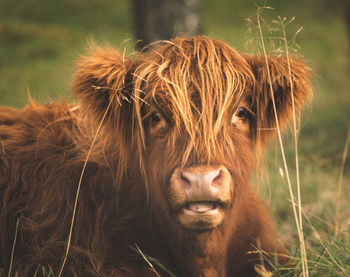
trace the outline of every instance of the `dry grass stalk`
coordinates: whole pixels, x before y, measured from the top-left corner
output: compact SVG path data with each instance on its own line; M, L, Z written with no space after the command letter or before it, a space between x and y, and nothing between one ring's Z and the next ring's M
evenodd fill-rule
M111 97L111 99L101 119L98 127L94 136L88 152L83 166L78 184L75 199L72 217L69 234L68 237L66 249L63 260L62 264L61 264L59 272L58 277L61 277L63 272L64 267L67 260L68 255L71 244L71 240L72 236L74 223L79 197L82 181L86 168L87 164L98 135L102 127L102 125L113 102L114 98L115 97Z
M138 252L143 258L150 267L153 272L159 277L161 277L156 270L153 265L147 258L143 253L140 248L139 248L137 244L135 244L135 246Z
M311 222L310 218L306 215L304 211L302 211L304 216L312 230L315 234L317 234L316 238L317 238L327 254L328 254L331 260L341 271L341 272L345 274L344 276L347 276L348 274L348 273L344 267L340 264L337 262L336 258L332 254L329 249L323 241L320 234ZM329 262L327 258L327 262Z
M270 84L270 89L276 125L278 139L282 156L283 163L292 204L292 207L297 229L299 240L301 252L302 269L302 273L304 277L308 277L309 275L308 264L307 260L305 243L302 226L301 205L300 189L299 172L298 162L297 145L296 115L295 111L293 93L293 88L291 76L290 61L290 57L288 52L288 48L284 26L282 21L283 31L283 38L285 42L286 51L291 89L291 94L293 106L293 128L295 147L297 171L297 185L298 195L297 199L298 203L297 206L295 200L292 187L287 163L281 133L274 95L272 84L272 79L267 56L264 39L262 32L261 19L261 12L262 8L258 8L257 15L257 21L260 41L266 65L268 76L268 80ZM299 208L297 213L296 206L300 207Z
M18 231L19 219L18 217L16 223L15 235L13 244L11 253L11 257L10 264L8 272L8 277L12 276L11 275L12 268L14 256L14 252L16 244Z
M340 217L339 208L341 196L343 179L345 165L347 158L350 141L350 126L349 124L347 136L343 153L339 177L338 181L337 196L336 204L335 219L335 228L334 241L337 237L339 232L340 226Z

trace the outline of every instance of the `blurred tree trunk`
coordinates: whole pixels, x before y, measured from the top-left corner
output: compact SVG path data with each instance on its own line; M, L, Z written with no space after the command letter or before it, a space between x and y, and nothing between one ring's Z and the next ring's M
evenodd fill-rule
M139 49L152 42L159 40L164 40L169 39L177 35L194 35L200 33L200 22L198 12L198 0L133 0L135 31L136 38L138 42L136 46Z

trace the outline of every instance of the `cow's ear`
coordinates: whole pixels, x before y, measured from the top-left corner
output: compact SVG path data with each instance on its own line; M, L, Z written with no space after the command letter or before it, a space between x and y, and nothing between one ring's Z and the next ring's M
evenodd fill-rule
M80 100L82 109L93 116L92 117L99 122L105 115L107 120L113 121L113 117L120 117L120 107L130 102L131 73L132 61L124 57L123 53L111 48L101 48L93 45L88 55L81 57L77 64L77 70L74 76L72 87L72 91Z
M303 105L311 99L312 93L310 78L311 72L310 68L301 61L296 59L288 59L284 56L278 57L270 56L266 59L262 56L247 56L246 59L251 67L255 77L255 83L253 86L253 92L250 101L256 116L253 124L254 132L257 136L258 141L263 143L272 135L276 132L276 119L273 104L274 99L279 125L281 128L287 122L293 118L293 100L296 114L298 115Z

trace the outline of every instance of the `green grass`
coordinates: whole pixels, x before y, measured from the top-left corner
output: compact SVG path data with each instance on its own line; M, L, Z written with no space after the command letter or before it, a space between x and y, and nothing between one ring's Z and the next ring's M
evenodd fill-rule
M312 105L304 112L299 140L300 167L302 202L305 215L304 222L304 231L310 270L310 276L350 276L350 182L349 163L345 163L345 168L341 198L337 200L337 190L343 152L350 120L350 47L346 29L342 19L340 6L344 1L319 0L301 1L279 1L275 0L266 3L275 10L266 10L263 15L268 26L278 16L297 19L287 26L287 37L292 38L299 28L304 27L294 42L299 46L297 54L303 56L313 69L314 99ZM133 40L131 11L128 0L77 0L73 1L65 0L48 1L40 0L26 0L19 4L11 0L1 0L0 5L0 105L18 106L26 105L28 92L40 102L69 97L69 89L74 68L74 61L92 39L100 43L108 42L117 47L132 50ZM210 0L201 0L201 12L203 28L208 36L225 40L240 51L250 52L261 51L255 46L256 26L255 21L257 6L263 6L266 1L240 0L221 0L220 3ZM269 180L259 187L261 192L269 201L281 236L281 240L296 258L296 270L287 271L281 276L296 276L301 267L297 261L300 256L298 239L285 178L280 177L279 168L283 168L278 147L271 146L267 156L267 163ZM292 185L296 184L293 145L291 141L286 135L286 154L292 178ZM339 205L339 219L341 230L334 240L336 205ZM247 17L254 24L248 24Z
M37 0L27 0L19 5L10 0L5 0L0 2L0 82L1 86L0 99L1 104L16 106L23 106L27 101L28 91L39 100L46 101L69 95L69 89L74 66L73 62L88 44L91 39L101 42L106 41L119 46L125 40L131 38L131 16L128 10L128 1L113 1L109 0L97 1L52 1L48 2Z

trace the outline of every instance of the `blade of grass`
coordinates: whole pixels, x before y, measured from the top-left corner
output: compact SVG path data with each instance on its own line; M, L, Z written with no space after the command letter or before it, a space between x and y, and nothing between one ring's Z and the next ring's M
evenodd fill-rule
M335 228L334 241L337 237L339 232L340 224L340 217L339 208L341 195L342 189L343 178L346 160L347 158L350 141L350 124L348 127L348 131L344 149L342 157L342 159L339 177L338 181L337 196L336 204L335 219Z
M66 249L63 260L62 264L61 264L59 272L58 277L62 276L63 269L67 260L68 255L70 248L73 229L76 213L80 192L82 181L87 165L89 159L96 141L98 135L102 127L102 125L112 104L115 99L115 97L111 97L111 98L98 126L95 134L91 143L89 150L85 159L83 167L80 176L76 193L74 205L73 210L72 218L71 222L70 227Z
M304 236L303 230L302 207L301 202L300 179L299 166L298 145L297 126L296 122L297 122L295 106L294 95L294 86L292 80L292 76L290 62L290 58L287 41L285 28L284 21L281 20L281 24L285 49L287 59L288 71L290 83L291 98L292 102L293 122L293 135L294 141L295 161L296 171L297 193L298 209L299 215L299 219L300 237L301 235L300 244L301 248L302 258L305 264L305 269L308 273L308 267L306 251Z
M10 264L8 273L8 277L12 276L11 275L12 268L13 264L14 255L15 247L17 239L18 230L19 222L19 218L17 218L16 225L14 240L12 247L11 256Z
M332 262L346 275L343 276L348 276L349 274L343 266L337 262L336 258L332 254L329 249L326 245L321 238L321 236L318 231L313 225L311 222L310 218L306 215L305 211L302 210L304 216L308 222L309 225L312 229L317 235L316 237L319 241L322 246L329 256Z
M136 249L137 251L147 263L153 272L159 277L161 277L156 270L151 262L147 258L143 253L140 248L139 248L137 244L135 244Z
M168 269L157 259L149 256L139 251L140 250L132 246L129 246L132 250L139 254L141 254L144 259L146 258L150 263L152 262L160 268L165 272L171 277L178 277L175 274ZM136 243L135 246L137 246Z
M292 207L296 225L299 239L301 249L302 261L302 266L303 276L308 277L309 275L306 256L305 243L302 231L300 224L299 217L296 209L296 205L295 201L292 187L290 179L289 172L285 155L284 149L278 117L275 100L274 97L274 93L272 83L272 79L270 70L268 62L267 53L265 47L264 36L263 38L261 23L260 21L261 17L261 12L262 8L258 8L257 17L257 21L259 33L260 40L263 53L265 60L267 71L268 80L270 84L270 90L272 101L276 125L278 139L282 156L284 168L285 172L291 199L292 203ZM289 81L292 82L292 80Z

